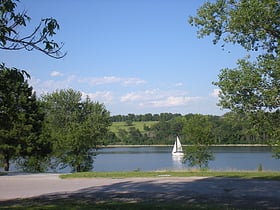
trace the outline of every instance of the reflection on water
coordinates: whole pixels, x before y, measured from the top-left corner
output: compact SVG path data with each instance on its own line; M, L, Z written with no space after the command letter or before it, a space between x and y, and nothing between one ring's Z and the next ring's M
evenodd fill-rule
M172 154L171 158L172 157L173 168L176 169L183 169L184 167L183 160L183 156L173 156Z

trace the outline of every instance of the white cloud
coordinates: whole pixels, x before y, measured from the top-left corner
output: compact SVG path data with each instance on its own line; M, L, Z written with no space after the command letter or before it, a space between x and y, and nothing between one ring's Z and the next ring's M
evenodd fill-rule
M210 96L217 98L219 95L220 91L221 90L217 88L213 90L210 94Z
M120 101L122 102L135 101L143 99L141 98L143 97L139 94L134 92L135 93L128 93L120 98Z
M85 98L86 98L87 95L92 101L98 101L102 103L112 103L112 102L114 98L113 93L110 91L96 91L98 92L90 93L82 92L82 97Z
M123 96L121 96L120 101L123 102L132 102L137 101L150 100L155 98L156 97L160 97L157 90L153 89L154 90L147 90L143 91L133 92L128 93Z
M101 85L111 84L118 83L125 86L130 85L137 85L145 83L145 81L138 78L126 78L111 76L105 76L103 77L97 77L85 78L81 78L77 81L80 83L86 83L92 86Z
M146 83L145 81L137 78L125 78L122 80L122 84L125 85L138 85Z
M181 82L178 83L176 83L175 86L178 87L185 85Z
M97 78L99 77L83 78L79 78L78 82L81 83L87 83L87 84L92 86L99 85L115 83L119 82L119 78L111 76L107 77L106 75L105 77L101 77Z
M85 88L87 89L91 86L111 85L115 84L117 85L130 86L135 85L137 86L141 84L145 83L145 81L138 78L128 77L105 76L103 77L79 77L75 75L70 75L62 77L58 77L63 75L60 72L54 71L51 74L52 77L57 77L56 79L47 80L43 80L33 77L30 81L30 82L36 91L37 92L41 94L41 93L52 92L58 89L63 89L72 88L81 91Z
M151 101L150 103L144 104L142 105L145 106L150 106L158 108L163 107L171 107L184 106L188 104L189 102L199 100L197 99L201 99L199 97L195 97L179 96L170 96L165 98L164 98L160 100Z
M39 95L52 92L59 89L66 89L72 87L76 80L77 80L75 76L73 75L71 75L66 78L59 80L47 80L43 81L40 79L33 77L32 78L30 82L30 83L33 88L37 93Z
M166 107L176 107L188 105L190 102L199 100L202 98L200 97L194 97L186 96L186 94L181 92L171 91L162 91L155 89L151 90L150 90L135 92L131 92L126 94L120 98L120 101L124 103L135 103L139 105L137 106L144 107L161 108L161 107L165 108Z
M117 110L114 114L130 112L140 113L145 112L164 112L168 111L173 112L203 112L199 110L204 110L212 108L215 106L219 90L214 88L213 92L206 97L194 96L190 96L186 90L173 86L173 88L163 87L163 89L154 84L149 84L156 88L142 90L143 86L138 85L146 82L138 78L128 77L125 78L113 76L95 77L79 77L75 75L70 75L68 76L64 75L64 77L60 77L50 80L44 80L33 77L30 82L38 96L46 93L50 93L58 89L64 89L71 88L82 92L84 98L88 95L92 101L98 101L105 104L109 109L111 111ZM180 86L184 84L178 82L175 86ZM130 86L126 88L118 88L121 86ZM125 93L119 91L128 90L130 91Z
M60 72L56 71L52 71L50 75L53 77L63 76L64 75Z

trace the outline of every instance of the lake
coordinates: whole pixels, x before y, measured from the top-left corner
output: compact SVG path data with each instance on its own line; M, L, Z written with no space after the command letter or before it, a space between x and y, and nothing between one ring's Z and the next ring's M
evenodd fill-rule
M187 169L189 168L187 164L182 164L180 159L173 158L171 154L172 147L159 147L151 146L149 147L132 147L110 148L104 148L100 150L94 163L94 171L125 171L140 170L144 171L157 170L174 170ZM280 171L280 160L274 159L269 147L230 147L213 147L212 150L213 150L215 159L209 162L209 169L218 170L257 170L259 165L261 164L264 170L269 170Z
M189 168L187 164L182 164L181 160L172 157L171 153L172 147L163 146L150 146L148 147L127 147L105 148L98 150L98 154L95 159L93 171L127 171L140 170L144 171L159 170L176 170L187 169ZM251 146L241 147L232 147L228 146L224 147L212 147L215 159L209 162L209 169L216 170L257 170L259 165L261 164L264 170L280 171L280 160L273 158L269 147L256 146L252 147ZM57 170L57 172L66 173L70 172L69 167L62 170ZM14 164L11 164L11 171L16 171ZM0 169L1 172L4 169Z

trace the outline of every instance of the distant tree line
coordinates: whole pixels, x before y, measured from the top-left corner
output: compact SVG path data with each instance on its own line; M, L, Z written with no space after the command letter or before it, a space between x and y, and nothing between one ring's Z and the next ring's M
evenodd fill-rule
M209 144L269 144L273 137L271 134L273 130L279 129L280 111L272 113L266 113L263 117L263 125L261 129L254 122L250 115L234 113L235 112L229 112L222 116L205 115L197 114L187 114L187 115L164 113L154 116L166 116L168 120L162 120L165 118L159 118L159 120L149 127L143 122L143 131L133 125L133 123L127 125L127 129L121 128L116 132L110 134L107 144L137 144L141 145L145 144L149 145L160 144L173 144L176 136L180 136L183 144L194 144L198 141L202 144L206 143ZM143 115L134 115L130 114L122 118L125 122L125 119L143 119ZM110 118L115 120L118 119L113 116ZM150 120L155 118L146 118Z
M167 113L153 114L149 113L145 114L138 114L140 115L129 113L131 114L125 115L117 115L111 116L111 121L114 122L136 122L153 121L167 121L172 119L176 117L182 116L181 114L177 113Z

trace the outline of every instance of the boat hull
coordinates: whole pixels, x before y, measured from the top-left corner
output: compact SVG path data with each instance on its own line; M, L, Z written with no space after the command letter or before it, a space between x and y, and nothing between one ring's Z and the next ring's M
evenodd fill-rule
M176 152L172 153L172 156L184 156L184 153L182 152Z

